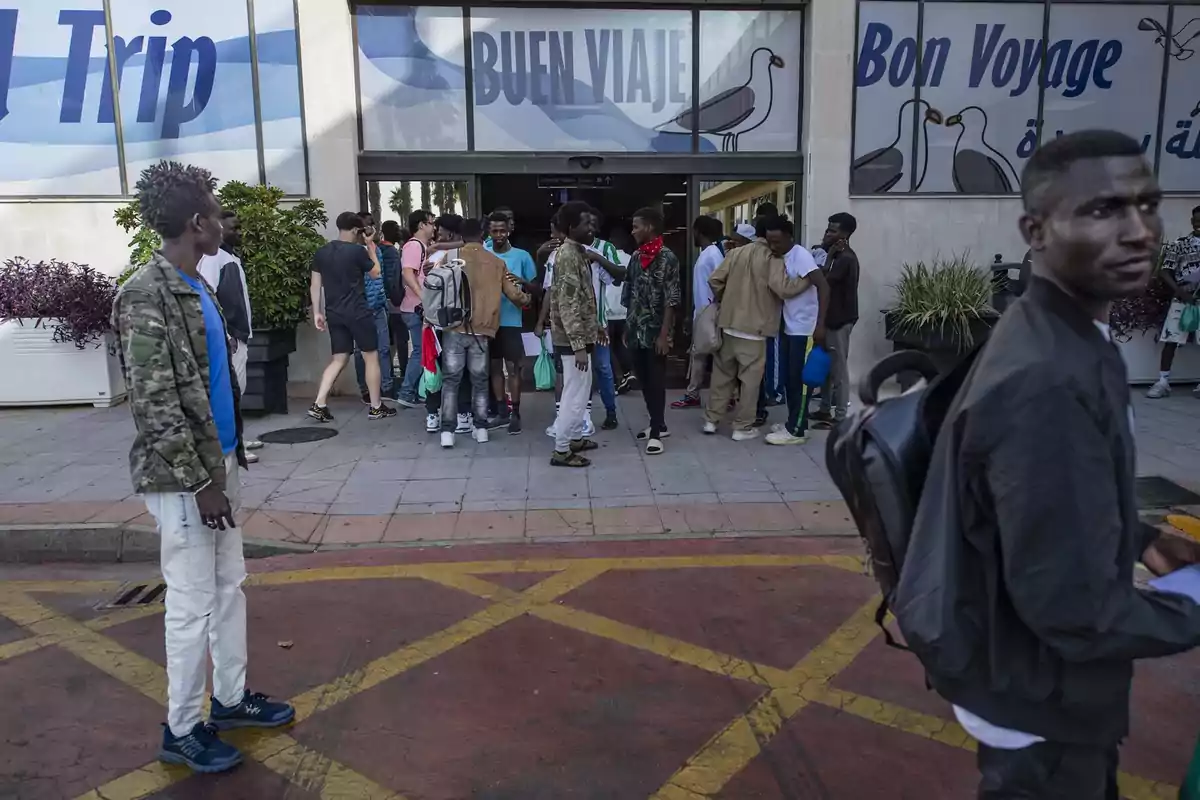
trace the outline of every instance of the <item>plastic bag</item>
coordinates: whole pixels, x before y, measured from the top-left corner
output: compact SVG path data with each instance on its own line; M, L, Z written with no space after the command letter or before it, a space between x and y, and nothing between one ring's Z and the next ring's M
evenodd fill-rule
M831 356L825 348L819 345L815 345L811 349L806 358L802 373L802 381L804 385L811 387L823 386L827 379L831 368Z
M1179 321L1179 330L1183 333L1194 333L1200 330L1200 306L1195 303L1189 303L1182 310Z
M1200 741L1198 741L1182 786L1179 795L1179 800L1200 800Z
M721 347L722 335L718 325L719 305L714 302L702 309L698 315L693 325L693 352L702 355L708 355L717 353Z
M443 380L440 367L436 366L433 372L427 369L423 370L419 388L419 398L424 399L430 394L439 392L442 388Z
M556 372L553 360L553 355L547 350L543 340L541 353L535 361L534 370L535 386L538 391L554 390Z

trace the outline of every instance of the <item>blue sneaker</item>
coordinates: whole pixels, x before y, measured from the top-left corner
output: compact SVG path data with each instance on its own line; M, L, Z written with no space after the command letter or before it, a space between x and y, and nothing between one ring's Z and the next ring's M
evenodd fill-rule
M174 736L167 725L163 725L163 743L157 758L162 762L183 765L198 773L220 773L231 769L242 762L242 754L234 747L221 741L218 737L216 727L198 722L189 734L179 737Z
M268 695L246 691L242 701L235 707L225 707L215 697L211 700L210 723L219 730L248 727L271 728L283 726L293 721L295 717L295 710L290 704L269 701Z

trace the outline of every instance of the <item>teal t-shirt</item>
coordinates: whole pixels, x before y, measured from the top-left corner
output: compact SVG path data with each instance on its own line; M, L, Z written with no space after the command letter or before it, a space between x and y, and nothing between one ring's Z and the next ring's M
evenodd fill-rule
M498 257L505 261L508 271L524 281L533 281L536 277L537 271L535 263L531 255L526 251L512 247L507 251L502 253L491 251ZM500 327L522 327L522 311L506 297L501 297Z

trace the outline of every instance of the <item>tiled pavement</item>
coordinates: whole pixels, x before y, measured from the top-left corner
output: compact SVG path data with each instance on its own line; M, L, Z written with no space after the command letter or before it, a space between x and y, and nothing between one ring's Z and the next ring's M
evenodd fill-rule
M640 394L621 398L622 427L598 434L593 466L583 471L549 466L550 441L543 431L554 415L549 394L534 394L524 398L525 434L513 437L500 430L483 446L461 435L454 450L444 450L423 429L423 410L403 410L392 421L368 422L360 403L345 400L334 404L339 436L315 444L267 446L244 479L242 520L247 538L317 546L474 540L550 540L597 536L726 535L766 532L849 533L849 519L823 466L824 434L815 433L804 447L775 448L758 441L735 443L726 436L701 436L699 410L668 411L669 437L665 454L646 457L633 435L645 420ZM151 525L141 501L131 495L126 458L133 430L127 407L0 411L0 524L109 523ZM1200 473L1200 402L1181 389L1175 397L1157 402L1136 398L1141 474L1160 475L1196 487ZM249 434L313 423L302 415L303 403L294 400L292 415L247 421ZM782 418L783 408L772 409L773 421Z

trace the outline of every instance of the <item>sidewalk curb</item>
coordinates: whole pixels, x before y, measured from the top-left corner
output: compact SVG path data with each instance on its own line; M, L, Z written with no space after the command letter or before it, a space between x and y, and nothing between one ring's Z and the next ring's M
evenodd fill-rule
M0 525L0 563L19 563L28 564L62 562L89 563L141 563L158 561L160 549L157 531L153 528L117 523L83 523L73 524L51 523L40 524ZM244 543L245 558L256 558L314 552L312 546L291 543L246 539Z
M119 523L49 523L38 524L0 525L0 563L38 564L63 562L84 563L156 563L159 559L159 538L155 528ZM824 538L844 538L857 535L854 531L835 529L794 530L698 531L650 534L553 535L549 536L423 540L396 542L333 543L310 544L254 539L244 539L245 558L265 558L274 556L353 551L370 549L385 550L434 547L451 548L463 546L518 544L577 544L611 542L761 538L785 537Z

